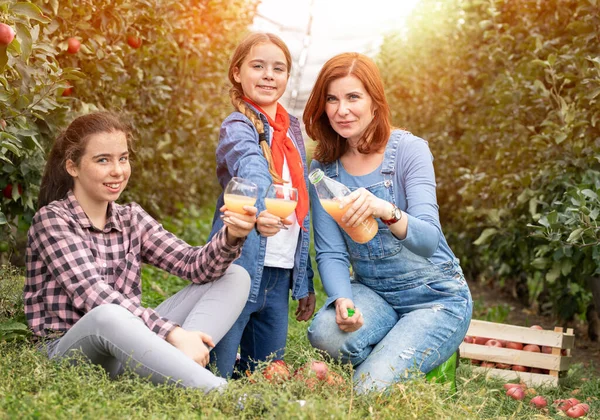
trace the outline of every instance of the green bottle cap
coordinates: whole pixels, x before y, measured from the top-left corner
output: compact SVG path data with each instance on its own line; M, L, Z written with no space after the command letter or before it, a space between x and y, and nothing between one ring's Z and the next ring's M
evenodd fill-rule
M347 311L348 317L352 317L355 313L355 310L351 308L347 308Z

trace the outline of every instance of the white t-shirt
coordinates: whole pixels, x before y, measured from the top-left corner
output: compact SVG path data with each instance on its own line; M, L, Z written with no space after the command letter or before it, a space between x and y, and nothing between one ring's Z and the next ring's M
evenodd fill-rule
M267 238L266 254L264 264L265 266L290 269L294 267L294 258L300 233L300 229L295 212L286 218L294 223L287 225L288 230L281 230L274 236ZM284 158L282 173L282 177L286 185L291 185L290 179L291 179L287 160Z

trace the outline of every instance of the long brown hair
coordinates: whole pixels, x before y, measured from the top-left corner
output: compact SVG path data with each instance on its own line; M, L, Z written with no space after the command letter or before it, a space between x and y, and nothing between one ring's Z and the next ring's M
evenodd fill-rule
M363 134L357 145L358 152L365 154L384 149L392 130L390 111L385 94L382 80L376 64L370 58L358 53L342 53L328 60L321 70L316 81L304 110L303 119L308 136L317 142L313 158L324 163L333 162L342 156L347 149L347 142L337 134L332 127L325 111L326 101L329 86L332 81L351 75L359 79L372 99L375 116Z
M49 154L42 179L38 201L38 209L53 201L65 198L68 192L74 185L74 180L66 169L66 160L71 160L78 166L84 153L90 136L95 134L109 132L124 132L127 138L128 147L131 147L131 127L114 113L104 112L96 112L81 116L72 121L70 125L56 139Z
M270 147L264 135L264 124L257 114L253 111L243 99L244 94L241 83L237 82L234 77L235 70L240 69L244 61L254 46L263 43L271 43L281 49L285 56L288 72L288 78L292 68L292 61L290 52L287 46L282 39L271 33L265 33L259 32L250 34L240 42L233 54L231 60L228 73L228 77L232 85L229 91L232 105L237 110L249 118L259 134L259 142L264 156L268 163L269 171L274 182L279 183L284 182L277 173L274 166Z

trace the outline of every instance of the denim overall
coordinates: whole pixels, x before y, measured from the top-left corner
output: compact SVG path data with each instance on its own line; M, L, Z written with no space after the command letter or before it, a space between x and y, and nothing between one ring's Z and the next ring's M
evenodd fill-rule
M472 308L472 301L468 287L457 259L453 258L439 265L410 251L390 232L389 228L378 219L378 233L372 240L364 244L355 243L344 231L344 236L354 275L351 285L354 304L363 313L364 325L357 331L350 333L341 331L335 321L335 305L326 305L319 311L308 330L308 336L312 345L343 361L352 363L355 368L355 378L357 392L366 392L373 389L381 389L409 377L417 370L426 373L447 360L456 350L462 341L470 323ZM394 197L396 139L392 137L389 141L381 168L382 180L365 188L381 199L396 203L402 210L406 209L405 197ZM338 161L324 166L325 174L334 179L342 169Z

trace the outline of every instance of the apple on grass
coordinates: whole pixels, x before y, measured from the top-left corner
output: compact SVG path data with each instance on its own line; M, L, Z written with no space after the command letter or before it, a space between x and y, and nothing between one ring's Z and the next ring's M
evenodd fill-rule
M273 383L282 383L287 380L291 377L290 371L286 363L282 360L273 360L263 371L263 375L268 382Z

